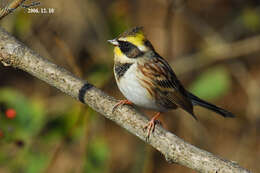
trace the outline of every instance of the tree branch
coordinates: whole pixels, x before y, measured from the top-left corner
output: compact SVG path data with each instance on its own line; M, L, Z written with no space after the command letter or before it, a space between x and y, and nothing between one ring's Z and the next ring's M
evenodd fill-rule
M148 122L147 118L139 113L134 108L127 106L118 107L114 113L112 113L112 108L117 102L117 100L109 96L97 88L85 81L76 77L66 70L48 61L18 41L4 30L0 28L0 60L3 64L18 68L27 72L64 92L66 94L87 104L95 110L116 123L144 141L146 133L143 128ZM220 158L208 152L195 147L187 143L178 137L162 128L161 126L156 126L154 133L150 137L148 143L164 155L168 162L176 163L190 168L202 173L234 173L232 172L241 173L249 173L249 171L241 167L236 163Z
M260 46L259 48L260 40L260 35L257 35L250 38L248 38L231 43L217 43L213 46L210 46L204 50L197 53L181 57L169 63L171 64L175 64L175 68L179 75L182 75L192 71L207 67L213 64L217 61L221 61L235 59L252 54L259 52L260 52ZM196 62L202 57L208 57L207 60L200 63ZM183 67L183 66L187 68L177 68L179 67ZM196 66L192 65L196 63Z
M22 5L25 0L14 0L5 7L1 9L0 7L0 20L12 12L21 5Z
M25 4L23 3L27 0L13 0L13 1L3 8L0 8L0 20L4 18L6 16L11 13L17 8L20 6L22 6L24 8L29 8L40 4L40 2L33 2L30 4Z

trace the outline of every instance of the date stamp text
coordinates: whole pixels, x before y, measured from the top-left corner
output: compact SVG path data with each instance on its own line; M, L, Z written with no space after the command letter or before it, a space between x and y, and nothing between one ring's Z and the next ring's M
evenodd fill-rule
M27 13L34 14L51 14L55 13L55 9L53 8L27 8Z

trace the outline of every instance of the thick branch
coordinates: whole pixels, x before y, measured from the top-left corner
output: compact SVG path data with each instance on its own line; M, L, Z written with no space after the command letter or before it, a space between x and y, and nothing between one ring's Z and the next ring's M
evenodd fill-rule
M11 36L0 27L0 61L5 65L9 65L23 70L53 86L76 99L80 100L82 102L87 104L95 110L103 115L107 118L115 122L124 128L144 141L146 133L143 129L147 122L147 118L136 111L135 109L128 106L124 106L118 107L114 113L112 113L112 107L116 104L117 100L109 96L92 85L76 77L72 74L64 69L54 64L43 58L31 50ZM151 145L164 155L167 161L180 164L203 173L234 173L232 172L241 173L249 173L249 171L241 167L236 163L222 159L208 152L195 147L183 141L183 140L159 126L157 126L154 132L150 137L148 143Z

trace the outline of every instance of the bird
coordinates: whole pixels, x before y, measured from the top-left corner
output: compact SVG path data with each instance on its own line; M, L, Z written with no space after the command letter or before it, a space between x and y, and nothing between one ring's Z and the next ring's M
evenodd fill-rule
M186 90L166 60L158 54L149 40L145 36L143 27L134 27L124 32L117 37L107 41L114 46L114 65L113 69L116 82L119 89L126 98L125 100L120 100L113 108L113 112L118 106L127 104L129 105L133 105L155 111L156 113L144 128L147 132L146 137L149 138L151 133L153 133L158 118L162 113L179 108L184 110L197 120L193 110L193 106L200 106L210 110L224 117L236 117L232 113L215 105L203 100Z

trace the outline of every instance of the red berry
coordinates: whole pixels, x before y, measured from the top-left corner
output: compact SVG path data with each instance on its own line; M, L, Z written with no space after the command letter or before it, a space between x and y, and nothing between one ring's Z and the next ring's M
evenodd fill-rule
M7 109L5 113L7 118L11 119L15 118L16 114L16 111L13 109Z
M0 129L0 137L1 139L4 135L2 131Z

